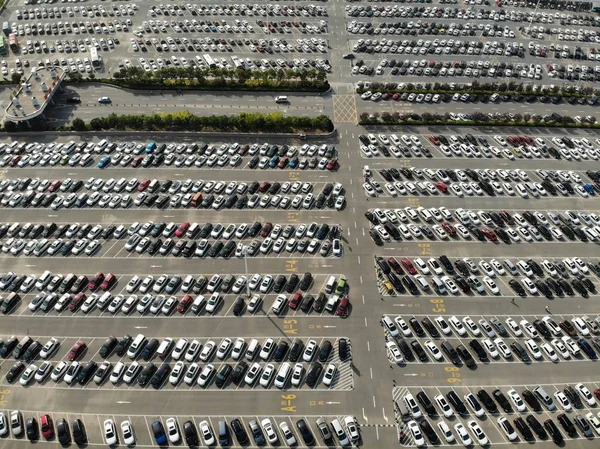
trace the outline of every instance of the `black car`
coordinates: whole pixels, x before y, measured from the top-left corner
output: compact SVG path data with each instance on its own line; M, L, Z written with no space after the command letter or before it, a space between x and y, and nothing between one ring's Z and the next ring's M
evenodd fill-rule
M425 419L422 419L419 423L419 425L424 434L425 434L432 445L436 445L440 442L439 438L429 422Z
M416 397L417 399L424 409L429 416L433 416L437 413L435 408L433 404L425 392L421 391L421 392L417 393Z
M315 300L313 306L313 310L315 310L315 312L321 313L327 301L327 299L324 293L322 292L321 291Z
M494 414L498 412L497 406L489 395L486 390L482 389L477 392L477 397L481 402L490 414Z
M234 303L233 309L233 313L235 316L239 316L242 314L245 304L244 298L243 300L242 296L238 297Z
M85 427L83 423L80 419L76 419L71 422L73 440L76 444L81 445L87 443L87 436Z
M296 288L299 282L299 278L297 274L293 273L290 277L285 287L285 291L290 294L295 291Z
M286 277L283 275L279 275L275 280L275 281L273 285L273 291L277 293L280 293L283 289L287 281Z
M320 349L318 355L318 360L323 363L324 363L328 360L331 353L333 347L330 341L326 340L320 345Z
M521 345L521 344L515 341L513 342L512 342L510 346L513 351L518 358L525 363L529 363L531 360L528 354L525 350Z
M460 357L461 357L465 364L469 369L473 369L476 367L476 363L474 359L468 350L462 344L457 346L456 350Z
M273 357L276 362L282 362L284 359L287 353L289 346L289 344L285 341L281 341L278 345L275 351Z
M446 394L448 401L453 407L456 411L458 413L462 415L466 415L468 412L465 405L459 397L454 391L450 391L450 392Z
M492 395L496 401L500 406L506 413L511 413L512 411L512 407L507 399L504 395L501 390L497 389L495 390L494 390Z
M28 418L26 422L26 432L27 438L31 441L37 441L39 438L39 427L36 419L34 418Z
M288 359L292 362L296 363L298 359L302 353L304 349L304 345L302 341L300 340L295 340L293 343L289 353Z
M313 388L317 385L316 384L320 377L323 370L323 366L318 362L314 362L306 378L306 383L309 387Z
M415 317L411 317L413 318L410 318L409 323L416 335L421 338L425 336L425 332L423 328L419 322Z
M132 337L128 334L127 333L124 337L119 340L115 348L115 351L117 355L122 356L125 354L128 348L132 341Z
M150 381L155 373L157 369L156 365L153 362L149 362L142 370L137 379L138 383L141 387L145 387Z
M26 367L24 363L19 361L15 363L5 375L7 382L12 383L16 381L21 375L25 369Z
M227 382L233 370L233 368L228 364L224 364L221 368L216 376L215 381L216 386L219 388L223 388Z
M231 374L232 383L239 384L240 382L243 378L248 368L248 364L244 361L242 360L236 365Z
M80 385L85 385L91 378L94 374L98 366L97 362L91 360L81 369L77 377L77 381L78 381Z
M510 280L509 281L509 286L520 296L525 298L526 294L525 290L519 281L515 280L516 279L512 279Z
M71 441L71 435L68 423L65 419L61 418L56 421L56 432L59 443L64 446L68 445Z
M410 346L419 359L419 360L423 362L427 360L428 358L424 350L417 340L410 342Z
M577 436L577 432L575 427L573 423L567 415L563 413L558 415L557 418L559 422L568 435L573 438L573 437Z
M190 447L199 445L199 438L196 426L193 421L187 420L183 425L183 431L186 443Z
M240 445L245 445L249 442L248 435L243 425L240 420L236 418L231 421L230 424L232 430L237 440Z
M303 276L299 284L299 289L305 291L311 286L313 279L312 275L310 272L306 272Z

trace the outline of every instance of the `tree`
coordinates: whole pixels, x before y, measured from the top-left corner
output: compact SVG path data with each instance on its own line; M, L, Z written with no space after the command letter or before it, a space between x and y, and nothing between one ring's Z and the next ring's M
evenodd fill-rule
M19 84L21 80L21 74L15 72L11 75L11 79L14 84Z
M80 118L75 118L73 121L72 126L73 130L78 131L84 131L86 128L85 122Z
M369 120L369 113L365 112L364 112L360 114L360 122L363 123L368 122Z
M386 111L382 113L381 116L382 121L387 123L391 122L392 117L390 113Z
M529 113L525 113L523 116L523 121L528 122L531 120L531 115Z

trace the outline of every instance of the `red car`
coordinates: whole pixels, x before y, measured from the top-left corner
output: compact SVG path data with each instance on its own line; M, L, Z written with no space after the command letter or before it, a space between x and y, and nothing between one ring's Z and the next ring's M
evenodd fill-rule
M176 231L175 234L176 237L183 237L186 233L190 226L190 223L188 222L182 222Z
M137 190L141 192L145 191L149 185L151 181L150 179L147 179L143 181L138 185Z
M441 192L445 194L447 193L448 189L446 184L442 182L435 182L435 185L438 189Z
M347 316L349 303L349 298L347 297L343 297L340 302L338 306L336 314L341 317Z
M264 193L270 189L271 183L267 182L262 182L259 187L259 191L260 193Z
M284 158L280 160L277 166L278 166L278 168L282 169L286 168L289 162L289 158L285 157Z
M45 439L50 439L54 437L54 428L52 418L47 414L40 416L40 423L42 434Z
M267 222L263 227L260 233L261 237L267 237L270 233L273 228L273 226L271 222Z
M418 273L417 272L411 261L408 258L404 257L402 258L401 259L401 263L402 265L409 273L410 274L414 275Z
M289 304L289 308L293 310L299 309L298 308L302 302L303 297L301 293L296 293L290 301Z
M599 401L600 399L600 389L596 389L595 391L594 389L594 394Z
M132 161L131 166L131 167L135 168L139 166L143 160L143 157L141 156L139 156Z
M81 292L74 296L69 305L69 309L73 312L77 311L86 299L86 295L82 292Z
M88 288L93 291L97 289L104 280L104 274L101 272L97 272L95 276L92 278L88 284Z
M15 155L11 160L10 159L9 166L13 167L16 166L21 159L22 158L20 155Z
M334 170L337 168L338 162L338 158L332 158L328 163L326 168L329 170Z
M494 231L490 229L485 226L483 226L482 229L481 229L484 234L490 241L495 242L497 241L497 236Z
M104 280L100 286L101 289L106 291L111 289L114 284L115 284L117 279L115 275L111 273L107 274Z
M177 311L182 314L184 314L192 303L193 299L191 295L185 295L180 301L177 307Z
M51 192L54 192L58 190L62 184L62 181L58 180L54 180L50 185L48 189L50 193Z
M454 226L448 222L444 222L442 223L442 227L451 237L455 237L456 236L457 232Z
M70 361L74 361L78 359L85 350L87 346L85 342L81 340L80 340L76 343L75 343L69 352L67 356Z
M402 269L402 268L398 262L394 257L390 257L387 261L389 266L394 270L396 274L400 274L400 275L404 274L404 271Z

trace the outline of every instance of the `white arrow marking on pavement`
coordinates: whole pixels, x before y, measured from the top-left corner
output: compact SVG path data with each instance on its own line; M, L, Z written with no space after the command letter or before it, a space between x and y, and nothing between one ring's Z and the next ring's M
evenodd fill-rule
M330 405L334 404L341 404L341 402L329 401L325 403Z
M129 404L132 402L126 401L117 401L117 404Z
M135 329L147 329L147 327L143 326L136 326Z
M365 410L363 406L362 410L363 420L364 418L365 422L368 422L368 419L365 414Z
M414 373L405 373L404 376L418 376L418 374Z
M325 325L321 327L325 328L336 328L336 326L334 325Z

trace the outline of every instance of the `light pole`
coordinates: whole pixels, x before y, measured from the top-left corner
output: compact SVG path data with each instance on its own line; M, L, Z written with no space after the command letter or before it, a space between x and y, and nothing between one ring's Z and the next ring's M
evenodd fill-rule
M247 258L247 254L248 246L244 244L243 248L243 252L245 268L246 282L246 289L248 300L250 300L249 275L248 271Z

